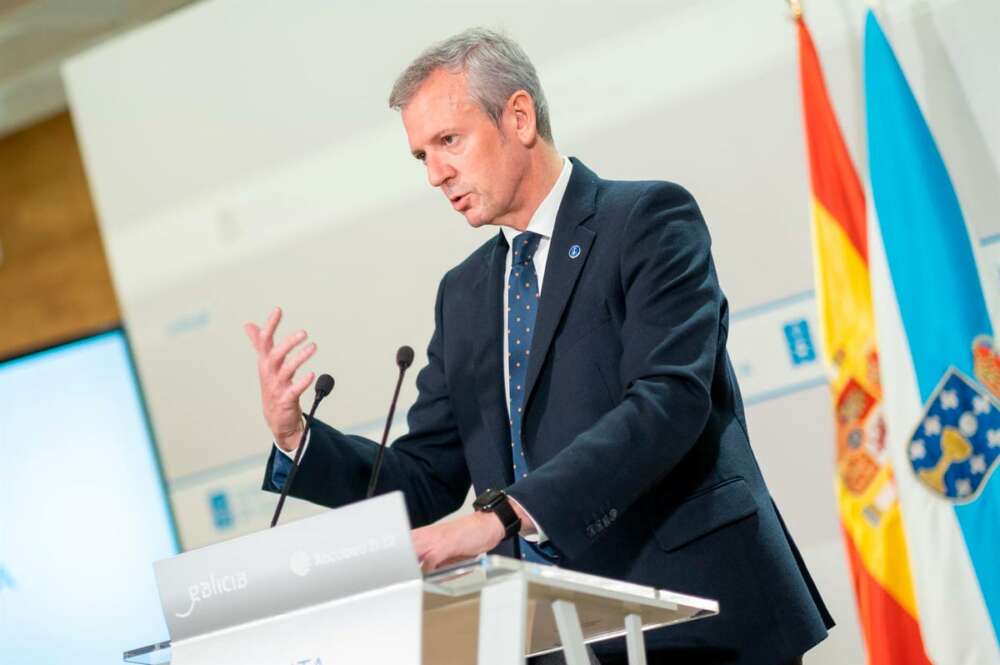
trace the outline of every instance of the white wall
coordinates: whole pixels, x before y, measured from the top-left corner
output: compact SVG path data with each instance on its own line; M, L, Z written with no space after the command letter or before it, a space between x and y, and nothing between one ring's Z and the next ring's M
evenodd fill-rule
M303 326L320 345L311 368L334 373L338 387L319 415L342 428L378 436L394 380L394 350L404 342L418 348L418 366L431 331L433 296L440 275L490 236L490 230L471 231L427 185L422 169L409 155L401 124L385 102L394 76L427 44L475 24L504 28L524 46L536 65L550 101L557 146L608 178L665 178L685 184L699 200L713 234L720 279L734 310L730 347L749 409L752 439L765 476L840 625L808 662L845 664L864 662L833 501L833 434L823 370L815 360L793 364L782 327L805 319L815 340L808 187L800 108L795 31L783 1L525 2L332 3L321 0L216 0L192 7L77 57L64 68L69 96L116 285L144 382L184 543L189 548L265 526L275 499L257 491L270 439L260 414L253 355L240 327L245 320L262 320L276 303L287 311L283 333ZM984 237L991 260L1000 267L1000 125L997 121L1000 10L994 0L898 0L882 13L884 24L938 138L968 216ZM811 0L805 6L850 148L864 169L860 45L864 6L862 0ZM411 375L402 397L407 404L416 396ZM312 510L299 503L290 515Z

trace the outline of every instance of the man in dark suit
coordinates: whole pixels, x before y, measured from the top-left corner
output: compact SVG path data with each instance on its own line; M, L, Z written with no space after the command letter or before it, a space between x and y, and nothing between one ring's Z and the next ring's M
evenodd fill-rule
M415 548L425 570L488 551L720 600L721 616L647 634L648 650L678 662L790 664L823 638L833 623L771 499L750 448L740 393L725 349L729 309L716 279L707 229L693 197L677 184L603 181L579 161L562 158L554 147L544 96L531 63L515 43L496 33L472 29L426 50L398 79L389 103L400 110L413 155L425 165L428 177L472 226L497 225L501 230L441 280L435 307L435 330L417 384L420 393L408 416L409 432L387 450L378 492L402 490L413 525ZM280 491L304 425L298 399L313 379L311 372L296 383L294 374L316 349L311 343L294 358L288 356L306 337L300 331L276 346L272 339L281 314L277 309L263 329L246 324L258 355L264 410L276 443L266 471L264 489ZM317 422L312 425L291 494L326 506L341 506L364 497L376 444ZM471 484L481 499L475 513L440 524L434 522L461 507ZM614 642L598 652L603 662L616 662Z

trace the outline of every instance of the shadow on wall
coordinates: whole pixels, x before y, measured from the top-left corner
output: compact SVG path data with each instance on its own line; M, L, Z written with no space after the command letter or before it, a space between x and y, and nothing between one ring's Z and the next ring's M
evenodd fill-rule
M912 10L912 20L924 66L926 101L925 112L939 147L947 146L950 150L944 156L967 223L979 234L994 233L996 211L1000 210L1000 173L990 153L988 141L972 109L971 103L942 39L932 13L926 6L917 5Z

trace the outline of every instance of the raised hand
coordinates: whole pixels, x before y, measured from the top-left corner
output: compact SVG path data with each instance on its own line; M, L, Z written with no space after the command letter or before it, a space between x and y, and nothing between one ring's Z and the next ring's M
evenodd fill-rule
M309 372L295 382L295 373L316 351L316 343L309 343L291 360L287 356L308 337L304 331L299 331L288 336L278 345L274 345L274 334L282 315L281 308L275 308L262 329L251 322L245 323L244 328L257 354L261 396L264 416L278 446L289 452L295 450L304 428L303 418L299 399L315 378L314 372Z

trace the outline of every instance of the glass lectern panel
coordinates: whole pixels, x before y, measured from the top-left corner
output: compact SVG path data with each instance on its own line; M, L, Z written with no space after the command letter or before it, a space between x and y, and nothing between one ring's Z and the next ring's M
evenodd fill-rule
M625 617L631 613L641 616L643 631L718 614L718 604L711 600L658 590L654 588L497 556L485 555L476 559L454 565L427 575L424 580L424 662L439 665L475 662L479 624L479 593L485 586L502 581L513 575L522 575L527 585L527 624L525 653L531 657L560 649L562 645L552 607L553 601L562 600L575 603L584 639L588 644L625 635Z
M146 665L165 665L170 663L170 641L163 642L132 650L124 653L123 658L124 662Z

